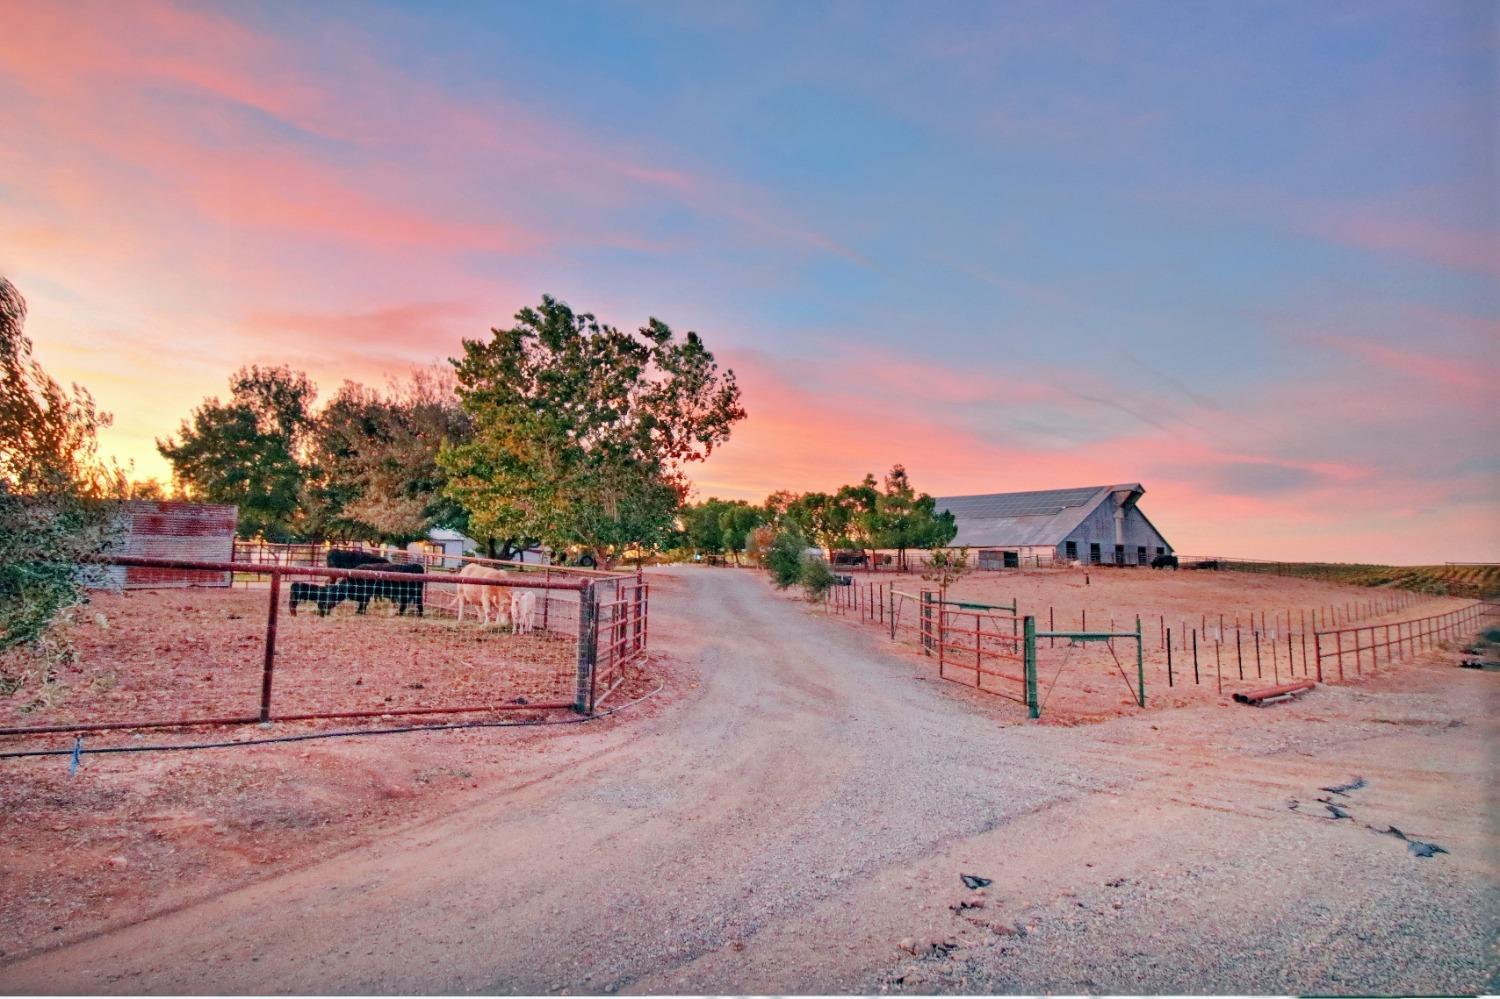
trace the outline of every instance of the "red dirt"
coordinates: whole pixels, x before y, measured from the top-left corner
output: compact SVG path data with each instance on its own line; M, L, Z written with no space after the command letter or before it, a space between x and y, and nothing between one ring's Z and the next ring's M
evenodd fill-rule
M433 707L572 702L576 672L576 600L552 595L550 631L521 635L471 620L458 622L435 605L425 617L395 616L390 604L375 602L363 616L347 603L321 618L305 603L295 617L287 612L283 587L273 685L272 716L331 711L392 711ZM268 589L197 589L97 592L64 631L78 652L76 661L59 669L60 685L39 698L36 690L17 692L0 714L0 727L249 716L258 715L263 671Z
M167 910L272 874L309 865L372 840L418 816L429 820L465 806L481 787L487 794L556 772L592 744L580 734L639 722L663 711L683 671L663 656L652 654L625 669L628 677L604 707L628 710L585 723L572 712L528 712L501 720L563 722L545 727L484 728L358 737L179 752L84 755L73 777L66 756L5 760L0 827L0 958ZM268 727L211 727L152 733L110 732L86 738L85 749L260 739L329 731L330 723L283 723ZM462 717L370 720L361 727L456 723ZM13 737L0 741L0 752L21 748ZM71 746L71 737L49 737L53 747ZM661 687L662 694L631 704Z

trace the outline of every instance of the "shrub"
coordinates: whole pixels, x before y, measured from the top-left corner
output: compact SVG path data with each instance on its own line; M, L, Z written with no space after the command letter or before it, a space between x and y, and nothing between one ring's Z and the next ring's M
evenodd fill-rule
M814 600L822 599L834 582L834 574L825 559L805 552L800 559L801 582L809 599Z
M800 530L790 526L777 534L764 556L764 563L775 585L782 589L797 583L802 579L803 567L803 557L806 551L807 543Z

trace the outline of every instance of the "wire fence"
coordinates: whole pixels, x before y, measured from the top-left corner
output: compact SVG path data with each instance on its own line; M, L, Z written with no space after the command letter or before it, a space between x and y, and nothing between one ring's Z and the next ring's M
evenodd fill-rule
M1144 706L1147 687L1170 702L1201 692L1224 694L1296 680L1333 679L1327 672L1342 662L1357 673L1362 666L1396 662L1493 617L1496 604L1480 602L1412 618L1410 612L1450 600L1406 591L1392 591L1335 604L1193 615L1156 614L1155 629L1147 616L1121 611L1048 608L1037 616L1033 664L1044 679L1044 695L1059 709L1080 714L1107 714ZM827 613L881 628L891 639L937 659L938 676L1017 700L1026 674L1010 665L1027 654L1015 630L1027 614L1014 604L998 606L939 599L937 592L900 583L853 578L848 585L832 587L823 602ZM1382 620L1405 613L1400 621Z
M115 557L100 560L103 565L168 569L217 582L225 572L253 577L259 585L246 589L199 587L156 590L96 590L66 628L76 652L34 696L12 698L0 720L0 736L124 729L560 709L588 713L619 684L624 668L648 648L648 586L639 577L587 578L470 567L461 572L428 571L420 565L379 565L375 569Z

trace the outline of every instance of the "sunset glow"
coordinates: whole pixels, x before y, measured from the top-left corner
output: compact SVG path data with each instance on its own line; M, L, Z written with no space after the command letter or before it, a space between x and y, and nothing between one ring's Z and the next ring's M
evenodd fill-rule
M27 297L37 357L59 379L85 385L116 418L103 443L141 477L169 475L153 445L243 363L284 363L308 371L327 398L345 378L375 384L445 358L548 292L622 327L656 316L679 330L696 329L740 380L749 417L694 477L700 495L759 500L774 489L827 489L903 462L920 490L946 495L1141 481L1151 518L1181 552L1393 563L1499 560L1500 186L1495 144L1497 7L1483 4L1156 7L686 5L82 4L0 1L0 268Z

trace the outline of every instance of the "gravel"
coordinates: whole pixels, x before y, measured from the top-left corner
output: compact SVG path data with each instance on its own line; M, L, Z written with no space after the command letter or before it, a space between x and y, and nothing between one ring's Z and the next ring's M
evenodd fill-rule
M1492 979L1498 908L1488 796L1495 677L1465 670L1462 681L1423 673L1405 689L1319 690L1298 702L1264 709L1204 705L1073 728L1024 723L1019 706L935 680L922 658L894 651L873 631L841 624L774 594L752 573L690 568L654 573L652 643L696 671L697 683L669 711L578 737L598 742L564 773L383 840L366 850L58 951L0 967L0 987L95 991L884 992L1479 992ZM1336 822L1289 807L1359 773L1370 785L1338 799L1352 818ZM1452 853L1419 860L1383 829L1392 824ZM960 872L994 880L974 908ZM222 955L254 952L257 961L224 961Z

